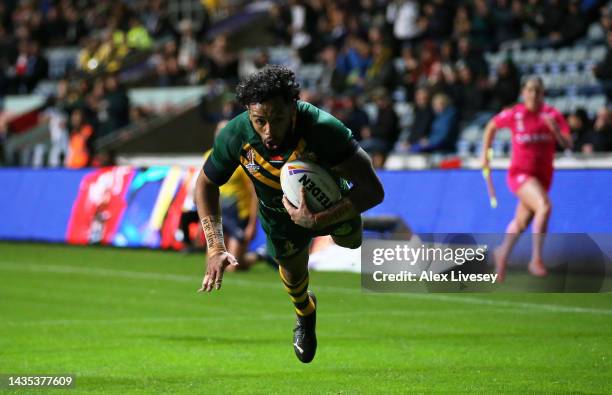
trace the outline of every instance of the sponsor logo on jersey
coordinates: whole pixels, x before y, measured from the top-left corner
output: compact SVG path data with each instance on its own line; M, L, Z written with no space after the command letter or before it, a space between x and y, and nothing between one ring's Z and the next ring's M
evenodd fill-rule
M516 141L521 144L532 143L547 143L553 140L553 136L548 133L535 133L531 134L522 134L516 136Z
M260 170L260 166L256 163L256 155L257 155L255 150L251 148L247 153L246 155L248 160L248 162L245 166L250 173L253 174L259 171Z
M280 164L278 163L283 163L285 162L282 155L274 155L270 157L269 162L271 163Z
M299 182L303 185L305 190L311 194L316 200L320 202L322 206L326 209L332 206L332 203L329 198L320 188L309 177L305 174L300 177Z

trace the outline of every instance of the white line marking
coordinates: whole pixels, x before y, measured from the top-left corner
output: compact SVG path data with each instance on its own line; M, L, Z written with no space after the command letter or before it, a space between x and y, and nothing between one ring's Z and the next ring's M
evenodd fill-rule
M601 315L612 315L612 309L587 308L583 307L510 301L506 300L492 300L460 295L455 296L435 294L401 293L365 293L360 289L346 288L330 286L317 286L313 288L325 291L350 295L361 294L370 296L403 297L414 299L431 300L446 302L479 305L498 306L512 308L526 308L545 312L590 314ZM171 281L185 283L193 283L196 287L201 280L195 276L148 272L138 272L114 269L108 269L88 267L82 267L63 265L52 265L32 263L0 262L0 270L23 272L38 272L69 274L75 274L143 280ZM247 286L272 289L282 289L280 282L276 285L258 281L231 278L230 283Z

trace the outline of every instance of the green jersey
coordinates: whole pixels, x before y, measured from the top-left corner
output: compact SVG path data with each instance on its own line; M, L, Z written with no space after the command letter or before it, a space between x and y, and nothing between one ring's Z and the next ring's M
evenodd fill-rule
M306 102L298 101L294 131L288 138L288 144L283 144L288 149L271 152L267 149L252 126L246 111L232 119L221 131L215 140L212 153L204 164L204 172L211 181L218 185L224 184L230 177L238 166L242 166L254 184L261 206L277 213L286 212L282 203L283 194L280 183L280 170L285 163L299 158L314 161L325 168L330 169L346 160L356 152L359 146L352 136L351 131L332 115Z

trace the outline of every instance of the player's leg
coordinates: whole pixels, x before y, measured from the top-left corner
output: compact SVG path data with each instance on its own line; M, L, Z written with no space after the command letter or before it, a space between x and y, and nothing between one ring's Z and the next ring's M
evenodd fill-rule
M192 210L193 211L182 212L180 220L180 228L183 234L183 238L184 250L182 250L186 252L190 252L194 247L189 230L190 225L193 223L198 223L199 219L198 215L196 211Z
M542 252L544 240L552 207L550 200L545 189L539 180L535 177L531 177L521 186L517 193L522 202L534 212L533 229L532 227L533 239L532 256L529 265L529 271L536 276L544 276L548 273L542 259Z
M279 265L279 273L282 281L286 289L295 308L296 314L296 326L294 330L294 334L293 345L295 353L299 360L305 363L311 362L315 355L317 346L316 333L316 299L313 293L308 290L309 284L308 261L308 248L306 247L296 254L288 258L277 258L276 260Z
M519 199L519 201L516 208L514 217L508 225L506 229L504 240L500 246L494 251L495 265L498 276L498 281L500 282L504 281L507 264L508 259L515 244L521 234L529 225L533 217L533 211Z
M309 256L308 249L313 236L311 231L295 224L284 214L260 208L260 215L261 225L267 237L266 244L267 251L279 266L279 275L294 306L296 314L296 325L294 329L293 344L294 351L298 359L305 363L310 362L315 356L317 344L315 329L316 325L316 299L313 293L308 290L309 284L308 261Z
M354 219L346 222L334 229L330 234L336 244L342 247L353 249L360 247L362 243L363 227L361 216L359 216Z
M248 248L248 246L245 240L245 231L247 224L247 220L242 219L239 217L237 204L235 201L226 201L222 202L223 230L225 238L225 242L229 253L233 255L237 260L239 264L238 266L231 265L226 268L227 271L246 270L255 262L251 259L247 260L245 256Z

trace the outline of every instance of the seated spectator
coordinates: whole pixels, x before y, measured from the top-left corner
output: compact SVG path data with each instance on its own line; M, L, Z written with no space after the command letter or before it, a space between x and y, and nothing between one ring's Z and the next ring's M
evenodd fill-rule
M371 128L363 128L361 136L361 145L364 150L370 154L375 168L382 168L386 159L387 154L393 147L399 135L399 119L393 107L393 103L386 88L379 88L371 94L377 106L377 116Z
M425 145L428 139L434 117L434 114L431 107L431 97L429 89L424 86L417 88L414 99L414 116L412 125L408 128L408 135L401 139L400 146L400 150L410 150L413 145Z
M607 52L604 59L599 63L595 66L593 71L595 75L598 79L602 81L605 93L608 98L608 100L612 100L612 30L607 31L607 43L608 47Z
M474 3L473 13L471 17L471 35L473 38L476 46L484 49L488 49L494 46L491 37L494 37L495 31L492 13L486 0L474 0L473 5Z
M223 35L219 35L207 46L205 54L208 60L208 65L210 69L210 78L218 78L233 81L237 80L238 70L238 58L236 53L229 48L227 37Z
M521 19L522 11L522 3L518 0L496 0L496 4L492 8L492 12L494 20L496 45L510 40L514 40L520 37L522 30L522 23Z
M68 155L66 161L66 167L75 169L86 167L90 164L92 153L91 147L93 140L93 127L85 121L83 111L80 109L74 109L71 115L71 129Z
M589 153L592 152L608 152L612 151L612 112L609 108L603 107L598 113L595 121L590 144L586 143L583 152Z
M435 115L432 124L428 139L425 140L423 144L416 144L411 147L411 152L438 152L443 153L454 152L456 148L456 144L459 132L458 112L450 101L449 97L445 94L437 94L433 97L432 104L433 110Z
M488 76L489 67L481 51L475 48L469 37L460 37L457 43L457 60L468 66L473 73L474 79L479 80L484 77Z
M360 106L358 102L358 97L355 95L349 95L343 102L343 107L336 116L352 131L354 137L358 140L360 140L365 128L369 128L369 119L367 114Z
M392 57L392 50L380 42L372 44L372 62L368 68L365 75L365 91L368 92L378 87L383 87L390 91L391 91L395 88L397 80L397 72Z
M567 120L569 125L572 137L574 152L590 153L592 147L591 144L592 131L589 118L585 110L581 108L579 108L568 116Z
M366 37L360 35L352 34L347 39L347 44L341 53L338 55L336 63L336 71L343 76L347 89L362 89L364 85L364 80L367 71L373 63L371 50Z
M460 120L465 124L472 122L485 107L485 97L484 93L476 83L472 70L466 65L460 65L459 70L459 74L460 86L458 94L459 94L459 100L456 105L460 112Z
M507 107L512 105L517 101L520 91L520 77L515 65L509 58L500 64L497 69L497 75L492 84L492 109L497 112Z
M32 42L20 41L18 49L19 52L14 65L14 77L15 91L20 94L30 93L35 88L39 81L48 77L48 60L41 54L39 44L33 40Z

